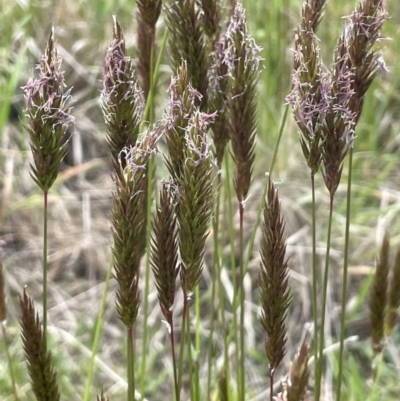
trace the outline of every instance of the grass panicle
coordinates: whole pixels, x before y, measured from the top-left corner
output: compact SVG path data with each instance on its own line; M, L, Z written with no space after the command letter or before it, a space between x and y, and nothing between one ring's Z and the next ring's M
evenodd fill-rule
M59 391L56 379L57 375L51 361L51 354L47 347L46 335L42 331L38 316L35 311L34 305L32 300L25 291L20 298L20 304L22 312L22 316L20 321L22 332L22 338L24 350L31 382L32 389L38 401L59 401L60 397Z
M266 353L269 361L270 375L271 401L273 398L273 378L274 372L286 353L286 349L287 331L285 322L291 299L289 284L289 271L286 256L286 246L284 228L284 223L281 216L280 202L278 197L278 193L273 182L269 178L267 198L264 209L264 222L262 228L262 232L260 248L261 260L259 275L259 279L261 291L260 299L261 303L261 322L267 335L265 346Z
M138 0L136 3L139 10L141 14L141 17L146 25L150 28L154 29L157 22L161 13L162 5L162 0Z
M154 69L152 64L155 48L155 42L156 24L161 12L162 4L162 0L139 0L137 3L136 20L137 18L137 56L138 60L137 69L141 90L142 88L146 101L148 98L151 86L151 75Z
M209 125L213 120L214 115L205 114L198 110L191 116L185 136L186 145L184 155L185 162L182 167L182 172L176 182L177 188L177 203L176 212L179 225L179 246L182 263L181 276L183 291L188 295L193 292L201 277L205 242L208 235L211 216L213 211L215 194L214 193L215 165L210 143L207 138L207 133Z
M111 45L108 50L105 58L103 78L103 88L100 98L100 102L107 128L107 142L111 152L113 162L114 166L119 164L119 154L126 147L135 146L139 136L144 104L143 94L138 85L132 61L127 54L124 36L118 20L114 17L114 21L113 34L114 38ZM126 162L122 159L122 163Z
M387 303L387 308L385 318L385 336L388 337L391 333L395 325L398 313L396 312L400 306L400 248L396 254L393 269L391 269L391 273L389 283L389 287Z
M345 37L341 35L336 51L334 64L331 79L331 87L329 95L330 101L329 110L325 117L323 128L322 158L323 164L323 179L332 199L340 182L343 166L343 162L348 151L354 140L355 119L355 115L350 108L350 102L355 93L352 85L354 81L354 70L351 65L349 51Z
M207 36L213 41L217 39L219 35L220 30L221 10L221 0L201 0L202 16L204 27L204 31Z
M280 396L279 401L309 401L311 398L307 390L309 378L309 371L308 366L310 347L310 336L307 334L304 339L303 342L290 367L289 374L283 385L285 391Z
M177 222L175 213L174 198L174 193L170 184L164 182L162 190L160 192L160 199L152 224L153 231L152 238L152 259L151 263L161 309L164 316L169 325L172 325L173 307L176 289L176 279L179 273L180 267L178 259L178 243Z
M385 313L387 305L388 280L389 268L389 238L386 233L382 242L379 259L377 260L375 273L371 290L369 303L372 338L372 344L374 357L382 351L384 344L384 331Z
M48 269L47 254L47 240L48 192L58 175L61 163L65 155L68 142L67 135L67 129L75 122L71 114L71 110L68 106L70 98L70 89L65 91L64 73L61 69L62 58L58 56L55 46L54 25L47 43L45 54L41 56L40 62L37 68L39 72L39 79L30 79L23 89L26 102L25 116L27 121L24 126L29 135L31 149L33 156L33 162L30 173L33 179L43 192L43 260L42 264L43 280L43 318L44 336L47 332L47 273Z
M116 188L113 194L113 204L111 216L114 245L112 249L114 260L115 278L118 284L117 299L117 309L120 318L127 327L134 326L139 306L139 295L138 286L140 262L145 250L146 226L147 186L147 166L152 152L155 148L157 138L157 134L153 132L144 138L134 147L121 154L121 158L125 156L125 161L121 163L115 174L115 182ZM121 167L126 164L125 168Z
M190 117L192 116L197 108L197 103L201 95L196 89L191 86L190 78L187 69L187 65L184 61L180 66L176 77L172 78L171 83L168 90L170 95L170 100L168 105L167 114L165 125L165 137L168 150L168 155L165 161L169 172L171 176L175 181L181 176L184 163L184 153L186 145L186 131L188 127Z
M375 50L374 46L383 39L381 32L384 21L388 19L383 0L359 0L358 7L347 19L347 23L345 29L345 34L350 56L350 60L354 70L354 79L352 84L355 95L352 98L350 109L356 114L355 121L358 122L363 108L366 93L373 81L379 71L387 71L380 51Z
M226 33L227 46L225 52L224 59L227 64L229 80L228 91L229 125L232 154L236 167L236 173L234 184L239 204L246 200L251 183L255 155L254 150L256 135L257 85L260 72L260 47L256 45L254 40L248 31L244 8L241 3L237 3Z
M67 141L66 136L67 129L75 122L68 104L70 97L70 89L65 90L65 85L64 73L61 69L62 60L58 55L55 45L54 26L47 43L45 54L41 56L40 63L37 67L39 74L39 79L30 79L24 89L26 103L25 116L27 121L24 126L29 135L31 148L33 156L33 162L31 175L34 181L45 194L51 188L58 175L60 166L66 152Z
M323 15L324 5L325 1L314 1L310 0L303 3L302 12L302 20L300 25L295 32L294 64L292 80L292 89L287 98L287 102L292 106L293 114L296 122L301 132L300 142L303 153L309 168L312 175L314 175L318 172L321 161L321 131L322 123L328 108L329 76L324 70L320 54L319 40L315 34Z
M172 70L177 72L183 61L187 64L187 72L191 86L197 90L202 96L198 98L203 110L205 110L207 103L209 57L207 53L207 42L204 30L204 25L200 15L201 11L194 0L179 0L171 2L169 0L165 5L165 19L167 27L169 31L169 44Z
M137 47L136 51L137 61L137 73L141 89L143 90L144 99L147 100L149 95L151 83L151 73L152 69L151 67L152 49L154 49L154 45L155 27L149 27L144 19L140 7L135 12L137 24Z
M214 50L212 54L212 65L210 69L210 75L209 96L210 108L218 111L214 122L211 127L214 147L214 151L218 166L221 169L226 146L229 142L230 138L228 126L229 117L228 112L228 104L227 100L229 79L228 74L228 67L224 60L224 55L226 50L227 42L226 38L223 38L216 42Z
M180 270L180 262L178 258L179 252L178 245L179 241L177 229L177 221L175 211L175 202L174 191L170 183L163 182L158 206L154 216L152 224L153 232L151 240L151 265L154 276L160 306L167 323L170 336L172 354L175 394L179 400L179 391L177 375L177 366L175 348L175 334L173 318L173 311L176 289L176 280Z

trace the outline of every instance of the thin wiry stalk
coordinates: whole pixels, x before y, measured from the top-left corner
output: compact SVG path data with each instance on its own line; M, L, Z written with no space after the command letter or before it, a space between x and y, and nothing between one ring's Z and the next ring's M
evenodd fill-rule
M60 396L56 379L56 373L51 361L51 355L47 348L47 337L42 331L38 316L35 311L34 305L32 300L25 291L20 298L20 304L22 312L21 323L23 347L24 349L29 373L31 380L32 389L38 401L59 401Z
M96 355L97 355L99 342L100 338L101 330L103 326L103 319L106 303L110 281L112 274L112 269L114 262L112 255L111 257L104 284L100 306L96 321L93 342L91 350L91 354L88 371L86 379L86 383L85 387L83 400L88 401L89 399L92 386L93 376L94 372Z
M70 90L65 91L64 73L60 69L62 60L58 56L55 46L54 31L53 26L47 45L45 54L41 56L40 63L37 67L39 71L39 79L30 79L24 88L26 104L26 115L27 121L25 128L29 135L34 164L31 165L31 175L33 179L43 192L44 202L43 263L43 323L45 336L47 331L47 199L47 195L58 175L59 169L66 152L67 141L66 132L68 128L74 121L67 104L70 98Z

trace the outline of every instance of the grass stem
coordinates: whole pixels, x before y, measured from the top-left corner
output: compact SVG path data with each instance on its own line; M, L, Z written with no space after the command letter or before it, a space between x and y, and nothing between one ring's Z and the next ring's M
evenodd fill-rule
M128 394L127 401L135 401L135 387L134 364L135 353L134 334L134 327L130 325L127 329L127 372L128 390Z
M334 196L331 194L330 199L329 212L327 234L326 254L325 259L325 264L323 280L323 292L322 299L321 320L321 324L319 336L319 347L318 358L316 361L317 368L316 385L315 399L318 401L320 398L321 391L321 387L324 353L323 354L324 348L325 326L326 310L327 292L329 277L329 264L330 254L331 238Z
M113 256L111 256L109 265L104 285L100 307L95 326L93 343L92 346L91 354L85 387L83 401L88 401L91 396L90 392L91 392L93 376L95 364L95 359L97 354L98 346L100 338L101 330L103 326L103 318L105 309L109 286L111 276L112 268L114 264L114 260Z
M48 223L48 192L44 190L43 195L44 202L44 206L43 213L44 211L43 220L43 334L46 338L47 334L47 272L48 266L47 257L48 237L47 239Z
M351 147L349 151L348 179L347 194L346 222L345 233L345 243L344 256L343 277L342 294L341 307L341 324L340 339L339 362L337 383L336 400L341 401L341 388L343 377L343 365L344 343L345 331L347 288L348 274L349 252L349 246L351 206L351 197L352 175L353 153L353 148Z

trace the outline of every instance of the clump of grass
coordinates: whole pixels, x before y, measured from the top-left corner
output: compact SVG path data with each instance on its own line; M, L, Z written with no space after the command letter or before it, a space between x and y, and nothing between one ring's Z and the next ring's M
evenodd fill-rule
M20 304L22 312L21 323L23 345L24 349L29 373L31 380L32 389L38 401L59 401L60 396L56 378L56 372L52 364L51 355L47 348L47 338L41 327L38 315L35 311L34 305L32 300L25 291L20 298Z

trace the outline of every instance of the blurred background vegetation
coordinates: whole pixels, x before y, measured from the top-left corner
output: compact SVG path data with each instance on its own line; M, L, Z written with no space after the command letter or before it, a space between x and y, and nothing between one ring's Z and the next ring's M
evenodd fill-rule
M113 186L110 176L110 163L105 142L105 130L98 102L104 57L112 38L112 14L116 15L124 31L128 52L135 58L135 2L125 0L78 0L74 1L0 0L0 237L7 242L5 261L9 313L8 324L11 352L16 362L18 383L27 401L34 399L29 387L19 336L17 296L26 284L34 298L40 300L41 280L41 195L29 174L29 143L22 125L24 104L21 88L33 74L54 22L58 52L62 58L67 85L73 87L73 112L76 122L62 171L50 195L50 277L51 281L49 321L53 353L64 398L80 399L83 390L94 325L109 259L111 238L108 220ZM370 354L368 315L365 307L377 246L385 229L391 236L393 249L400 246L400 157L400 3L396 0L386 0L390 18L385 24L384 35L390 39L381 42L383 57L390 72L380 74L370 90L356 134L354 159L350 270L348 336L357 335L357 340L352 341L346 362L346 400L365 400ZM300 23L301 0L244 0L251 32L263 50L264 67L259 88L259 123L255 179L248 202L249 229L253 222L276 144L286 96L290 89L294 28ZM309 175L299 146L297 128L289 113L280 145L274 177L278 181L286 220L295 300L288 322L290 332L288 359L294 356L304 324L311 320L309 279L310 267L310 202ZM103 387L116 400L124 379L121 327L114 311L114 292L110 291L104 323L104 330L93 394ZM165 329L161 325L155 292L150 299L151 313L149 325L151 331L146 396L152 400L165 400L164 389L168 368L163 347ZM343 247L346 176L346 169L339 189L333 230L332 259L333 271L329 297L332 332L337 332ZM330 69L334 47L346 17L356 5L356 1L337 0L329 2L318 33L325 64ZM255 327L249 337L253 361L249 369L249 384L255 400L265 389L267 366L259 330ZM398 330L388 348L387 363L382 376L387 384L386 400L400 399L400 351ZM166 54L161 65L156 104L157 117L162 118L171 72ZM328 196L319 176L317 182L319 232L325 232ZM6 358L0 357L0 400L12 400ZM259 259L255 249L249 272L255 277ZM161 38L166 27L161 18L156 34ZM323 233L318 244L322 256L325 241ZM0 340L0 356L4 350L4 343ZM331 362L335 370L335 361L332 355ZM211 280L205 271L205 280Z

